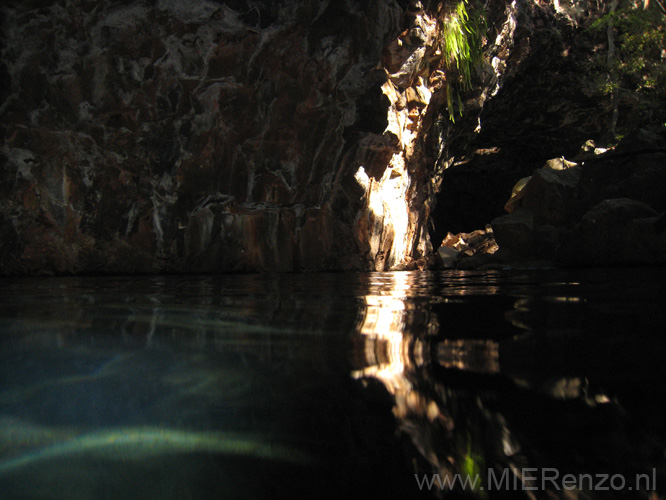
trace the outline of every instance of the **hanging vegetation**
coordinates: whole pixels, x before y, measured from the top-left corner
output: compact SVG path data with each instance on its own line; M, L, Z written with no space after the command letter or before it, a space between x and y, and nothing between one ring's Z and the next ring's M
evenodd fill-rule
M455 121L455 114L462 115L463 107L460 92L471 88L472 81L482 57L482 41L485 28L485 18L481 6L472 0L460 0L453 10L445 8L440 14L438 31L439 35L436 48L437 53L441 54L442 64L447 76L447 105L451 121Z

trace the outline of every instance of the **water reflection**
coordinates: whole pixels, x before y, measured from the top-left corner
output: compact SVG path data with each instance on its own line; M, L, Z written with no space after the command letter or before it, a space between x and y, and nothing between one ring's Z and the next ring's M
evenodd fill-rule
M552 483L533 491L531 476L548 469L567 474L652 474L639 490L606 491L607 495L645 498L654 487L663 494L666 448L663 327L666 312L657 299L666 289L666 273L657 269L607 272L572 271L404 273L114 278L49 278L0 281L0 499L79 499L286 498L417 498L461 495L474 498L591 498L605 495L588 484L566 491ZM477 478L476 484L446 483L456 478Z
M0 499L98 499L267 498L302 494L311 490L312 477L327 449L319 426L327 410L319 404L327 388L332 401L337 385L331 378L345 351L335 336L350 329L355 317L355 302L341 318L336 300L320 300L332 296L334 289L324 276L316 285L286 277L241 276L231 280L217 277L53 278L0 281Z
M578 281L547 281L534 287L534 276L483 274L480 279L460 273L447 274L446 279L425 284L408 273L385 276L380 286L370 289L357 324L354 378L361 381L378 380L392 396L400 436L406 436L416 475L416 487L434 494L482 498L656 498L666 481L664 414L658 403L664 401L663 391L654 388L655 381L664 379L661 361L666 343L653 335L658 328L642 315L647 311L654 313L655 296L643 291L639 297L631 296L636 282L621 283L629 288L620 292L624 314L616 312L612 326L599 312L609 297L597 297L593 282L589 299ZM451 328L449 309L459 295L475 299L476 316L467 317L464 328ZM497 294L507 297L506 306L484 309L484 297ZM629 339L640 315L647 329L639 339ZM420 300L424 287L432 298L425 306ZM496 328L499 314L505 319L505 328ZM603 478L615 478L612 486L600 483ZM652 284L659 287L660 280L652 278Z

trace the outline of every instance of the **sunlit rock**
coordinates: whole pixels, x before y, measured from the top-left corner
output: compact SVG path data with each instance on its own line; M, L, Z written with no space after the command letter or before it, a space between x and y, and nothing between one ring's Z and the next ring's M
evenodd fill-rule
M494 254L499 248L495 240L492 227L489 224L485 229L474 231L470 233L460 233L456 235L448 233L438 249L438 255L444 268L457 267L463 258L465 263L465 267L475 267L475 261Z
M522 199L524 195L525 187L531 179L531 175L520 179L514 186L512 190L510 199L506 203L503 208L509 213L513 212L516 208L520 206Z
M159 2L151 4L76 3L15 3L5 8L1 36L2 117L0 229L0 273L45 273L190 272L326 270L381 270L422 268L433 263L434 253L428 229L444 171L484 126L478 115L530 52L527 34L536 31L530 16L545 15L550 7L520 2L487 4L488 35L473 85L453 105L446 102L451 69L437 43L449 3L374 1L346 4L315 0L272 3L245 0L236 2Z

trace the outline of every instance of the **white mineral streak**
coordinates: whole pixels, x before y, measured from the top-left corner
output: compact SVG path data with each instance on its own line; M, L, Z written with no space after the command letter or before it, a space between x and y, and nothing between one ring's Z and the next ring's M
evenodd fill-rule
M421 117L425 115L432 93L421 76L416 76L422 70L425 47L421 47L410 54L395 74L388 74L389 78L382 87L382 92L389 98L390 106L387 111L388 125L383 135L397 137L398 151L392 155L381 178L377 180L367 175L364 166L360 166L355 177L365 192L370 221L368 239L371 257L374 261L376 270L389 270L409 263L416 240L421 237L418 221L419 217L410 216L410 189L411 181L407 166L412 155L421 130ZM429 43L436 37L437 21L424 13L419 16L421 25ZM406 89L402 89L395 82L414 82ZM407 96L416 96L416 102Z
M517 0L515 0L506 8L507 17L505 22L503 23L502 28L498 34L494 44L495 47L512 47L514 38L514 34L517 24L516 16L517 8ZM500 88L500 84L506 67L506 57L496 56L492 58L491 63L493 69L495 84L489 94L491 97L496 95Z

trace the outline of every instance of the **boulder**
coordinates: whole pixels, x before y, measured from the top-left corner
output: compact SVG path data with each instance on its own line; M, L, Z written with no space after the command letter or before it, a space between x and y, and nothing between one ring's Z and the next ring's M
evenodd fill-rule
M438 255L441 260L441 263L444 268L450 268L454 267L455 263L459 257L460 252L454 248L444 246L440 246L438 250Z
M534 221L532 212L526 209L520 208L511 213L497 218L492 221L491 225L497 244L500 249L510 249L512 253L518 256L529 256L535 253L535 242L533 237Z
M592 161L585 162L580 181L579 195L582 201L590 207L606 199L623 198L631 198L645 203L660 212L666 211L666 151L653 150L648 150L624 152L613 152L600 156Z
M567 266L590 266L660 264L666 262L665 216L666 206L666 153L657 148L645 149L632 149L628 145L624 151L611 151L585 160L579 165L561 158L548 161L543 168L535 170L531 177L522 179L517 183L505 208L510 214L492 220L492 224L501 255L506 261L515 263L536 260L546 260ZM654 135L646 134L651 140L656 141Z
M484 229L474 231L470 233L460 233L455 235L448 233L438 250L438 255L440 259L440 263L444 268L461 267L459 264L464 258L464 267L469 268L477 268L487 263L495 260L494 255L499 248L495 240L492 227L488 224Z
M666 255L663 251L666 240L664 233L660 234L655 225L659 214L646 204L636 200L625 198L605 200L596 205L583 215L580 221L565 234L559 260L567 265L586 266L633 264L666 262Z
M560 168L554 169L547 165L543 168L536 170L523 189L521 206L532 212L535 224L548 224L559 226L566 224L574 218L580 210L577 201L576 193L582 170L580 166L575 165L563 168L563 159L561 163L555 164Z
M528 184L532 177L533 176L528 176L522 178L516 183L512 189L511 196L504 206L505 211L509 213L513 212L517 208L522 204L522 198L523 198L526 185Z

